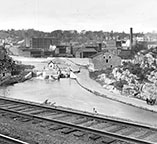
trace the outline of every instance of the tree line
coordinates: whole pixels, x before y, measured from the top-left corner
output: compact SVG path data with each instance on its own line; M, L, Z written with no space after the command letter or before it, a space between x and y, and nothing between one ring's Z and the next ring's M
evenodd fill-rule
M1 39L4 35L4 33L6 37L10 37L18 41L25 39L27 37L31 38L34 37L51 37L54 43L54 44L63 43L79 43L96 42L103 42L103 41L108 39L109 38L123 39L130 36L128 35L130 34L123 32L116 32L110 31L112 32L96 31L87 31L83 30L80 32L79 32L75 30L55 30L51 32L45 32L32 29L24 30L17 30L12 29L8 30L1 30L0 33L0 37ZM139 36L143 36L145 34L141 33L137 33L133 35Z

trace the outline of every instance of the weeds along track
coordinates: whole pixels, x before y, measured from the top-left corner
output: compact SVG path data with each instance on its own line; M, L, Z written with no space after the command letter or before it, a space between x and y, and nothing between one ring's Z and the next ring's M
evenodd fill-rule
M111 144L120 143L124 143L128 144L132 143L151 144L157 143L157 129L147 126L144 125L131 122L126 122L109 118L107 118L101 117L95 114L90 114L79 112L74 112L74 111L61 108L52 106L46 106L39 104L29 102L10 99L4 98L0 98L0 115L5 117L9 117L15 120L19 120L23 122L33 121L34 125L36 123L42 123L46 127L51 131L59 131L63 134L68 135L68 134L72 134L77 137L80 138L87 136L94 141L99 141L102 143ZM48 123L50 124L45 124Z

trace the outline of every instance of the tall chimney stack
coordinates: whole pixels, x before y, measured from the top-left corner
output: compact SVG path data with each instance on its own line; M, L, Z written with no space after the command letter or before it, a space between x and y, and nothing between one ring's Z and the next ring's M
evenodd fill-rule
M130 28L130 49L132 49L133 41L133 28Z
M102 43L99 43L98 46L98 52L101 52L102 50Z

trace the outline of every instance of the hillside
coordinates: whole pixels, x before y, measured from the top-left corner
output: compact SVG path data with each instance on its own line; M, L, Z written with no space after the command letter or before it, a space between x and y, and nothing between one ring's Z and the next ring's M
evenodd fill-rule
M156 56L157 49L152 49L145 51L141 51L141 52L135 55L134 59L125 61L124 60L121 66L100 71L90 72L90 77L100 83L104 88L109 90L115 93L118 93L123 95L126 96L138 98L144 100L156 100L157 98L157 54ZM155 103L150 103L153 104Z
M3 48L5 47L0 47L0 85L7 85L15 83L22 81L23 81L24 76L30 72L30 69L34 68L33 66L29 66L28 64L28 66L20 64L19 62L15 62L9 55L8 57L7 51Z

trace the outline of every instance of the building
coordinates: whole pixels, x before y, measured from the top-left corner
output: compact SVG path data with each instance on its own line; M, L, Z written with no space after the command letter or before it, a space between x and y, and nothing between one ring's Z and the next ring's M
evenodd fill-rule
M148 49L152 48L156 48L157 46L157 41L151 41L147 42L147 47Z
M137 36L136 39L136 41L140 42L144 42L147 41L146 37L144 36Z
M47 64L49 65L47 66L49 70L54 70L52 69L58 70L59 68L57 64L55 62L51 61Z
M94 69L97 70L103 70L107 68L113 68L117 66L120 66L121 64L121 58L118 56L108 52L100 52L96 54L91 57L91 59L94 65Z
M107 42L106 40L106 47L104 48L102 48L104 52L108 52L114 55L118 55L120 53L121 49L122 46L121 41L112 40L108 40Z
M122 49L128 50L129 48L130 50L130 40L128 39L126 40L122 40Z
M29 38L28 37L25 41L25 48L20 49L19 51L20 55L28 57L45 57L54 56L54 51L51 49L52 45L52 39L50 38L32 38L30 42Z
M31 43L31 48L34 49L40 49L49 50L50 46L51 44L52 46L52 38L32 38Z
M57 55L62 54L66 54L66 53L70 54L71 53L70 48L69 46L65 45L57 45L55 51L56 56Z
M29 57L47 57L54 56L54 51L51 51L39 49L34 49L22 48L24 49L19 49L19 54L20 56Z
M44 79L51 79L55 80L59 78L60 73L58 65L56 64L52 61L50 61L47 66L48 67L44 68L43 72L41 73L41 77Z
M73 49L73 53L74 57L79 58L81 58L82 57L81 52L82 47L80 46L75 47Z
M24 44L24 45L26 48L30 48L32 43L32 42L31 38L27 37L25 37Z
M95 46L80 46L82 47L74 48L74 56L80 58L88 58L96 54L96 52L97 54L100 49L99 47Z
M70 45L57 45L55 51L55 56L66 57L72 57L72 49Z
M80 54L81 58L88 58L96 54L97 52L96 48L94 47L86 47L82 49Z
M107 47L103 48L103 52L108 52L114 55L116 55L122 58L123 59L130 59L131 57L131 49L132 47L131 40L128 39L127 41L121 40L110 40L106 41L106 46Z

